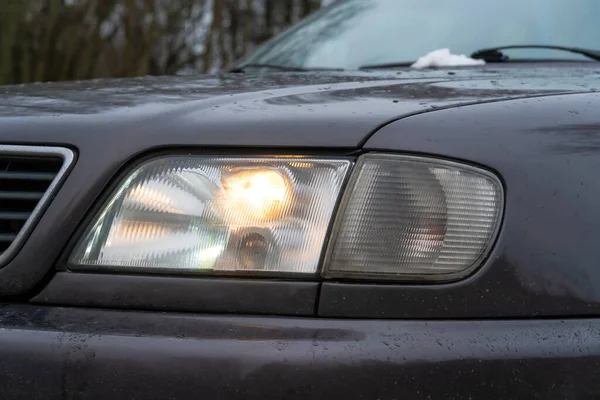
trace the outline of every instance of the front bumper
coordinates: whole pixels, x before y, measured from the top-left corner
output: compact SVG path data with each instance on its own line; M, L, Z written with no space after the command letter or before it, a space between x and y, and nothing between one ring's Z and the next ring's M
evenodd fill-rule
M5 305L0 308L0 391L2 399L234 399L443 399L600 398L600 320L586 319L554 320L458 321L347 320L220 316L48 307L25 305Z

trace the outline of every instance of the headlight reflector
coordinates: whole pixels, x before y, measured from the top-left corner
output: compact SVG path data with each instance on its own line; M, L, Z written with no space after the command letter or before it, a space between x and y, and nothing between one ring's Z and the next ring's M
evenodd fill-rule
M316 274L329 225L341 188L351 164L350 160L294 157L248 158L197 156L174 156L151 160L140 166L126 177L97 216L75 249L69 263L71 269L117 270L151 272L188 273L230 273L235 272Z
M324 273L325 277L413 280L444 280L462 277L476 268L487 255L498 233L503 211L503 192L502 185L498 178L490 172L467 165L426 157L376 154L368 154L359 158L337 217Z

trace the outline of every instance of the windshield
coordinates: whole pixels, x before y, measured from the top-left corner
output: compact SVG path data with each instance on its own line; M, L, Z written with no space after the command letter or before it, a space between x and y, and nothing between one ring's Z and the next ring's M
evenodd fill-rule
M332 6L323 10L287 32L264 45L240 64L267 64L301 68L331 68L356 69L362 66L392 63L411 62L436 49L447 48L453 53L469 55L480 49L509 45L548 45L600 49L600 0L340 0ZM510 58L550 59L586 60L585 56L554 50L534 49L506 50Z

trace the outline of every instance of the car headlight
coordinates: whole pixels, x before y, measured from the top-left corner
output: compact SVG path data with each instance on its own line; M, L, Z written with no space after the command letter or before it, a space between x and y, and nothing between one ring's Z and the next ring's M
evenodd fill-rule
M331 222L335 219L322 274L327 278L414 280L442 281L466 276L482 263L495 242L502 218L504 194L501 182L493 173L470 165L428 157L382 154L360 156L343 197L341 191L352 164L349 159L294 157L251 158L204 156L170 156L151 160L138 167L123 180L98 214L75 248L69 261L71 270L83 269L146 272L275 275L288 274L313 275L318 273ZM338 215L334 216L339 197L342 199Z
M346 159L331 159L296 157L250 158L198 156L173 156L150 160L138 167L123 180L99 213L76 247L69 261L70 269L82 269L182 273L228 273L317 274L327 234L340 193L352 162Z

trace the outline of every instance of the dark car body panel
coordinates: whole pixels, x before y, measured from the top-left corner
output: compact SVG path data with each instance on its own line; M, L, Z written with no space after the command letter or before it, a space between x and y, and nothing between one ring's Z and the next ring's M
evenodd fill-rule
M503 177L506 188L505 219L497 243L488 261L479 272L469 279L456 283L428 286L371 285L368 289L349 284L324 283L319 315L340 317L423 318L508 317L586 315L600 315L600 247L598 243L600 184L600 93L517 100L456 108L410 117L384 127L365 144L365 151L384 150L434 154L438 156L465 160L491 168Z
M32 303L92 307L106 307L114 309L127 309L211 313L302 316L315 316L320 283L315 282L233 278L179 277L163 277L159 279L149 276L113 274L58 272L40 292L30 300Z
M596 399L600 394L600 387L594 384L600 377L600 322L593 320L473 321L377 321L211 316L110 311L28 306L4 306L0 315L0 376L3 398L25 398L29 400L80 399L281 399L523 399Z
M600 180L600 92L600 69L594 63L487 66L483 68L248 76L147 78L0 87L0 144L62 145L76 151L77 162L19 254L0 273L0 295L6 304L0 307L0 391L4 398L51 399L281 398L448 399L491 398L598 398L600 367L600 252L596 230L600 223ZM476 164L500 174L506 190L505 218L496 246L482 268L464 281L434 285L326 281L313 277L302 283L294 280L78 274L65 270L69 247L121 174L146 157L165 153L357 155L373 151L425 154Z
M272 74L263 76L227 75L220 77L161 77L7 86L0 88L0 144L62 145L75 149L79 157L73 170L19 255L0 271L0 295L21 295L32 289L48 272L88 211L114 177L127 165L148 152L169 149L197 150L218 153L243 153L304 152L310 154L345 154L356 151L379 127L408 115L461 105L520 98L600 90L600 73L595 63L566 63L556 67L552 64L504 66L426 71L391 71L307 74Z

